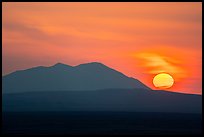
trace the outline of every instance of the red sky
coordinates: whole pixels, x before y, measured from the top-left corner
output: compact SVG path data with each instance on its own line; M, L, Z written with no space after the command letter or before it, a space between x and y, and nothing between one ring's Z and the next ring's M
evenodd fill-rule
M161 3L136 2L134 3L129 2L125 3L88 3L90 2L82 3L41 3L23 3L3 2L2 18L3 60L2 75L4 75L20 69L25 69L41 65L46 66L50 66L58 62L73 65L90 62L100 62L123 73L128 76L138 79L149 87L155 89L152 83L153 76L161 72L166 72L172 75L176 83L168 90L196 94L202 94L202 58L202 2L170 3L165 2Z

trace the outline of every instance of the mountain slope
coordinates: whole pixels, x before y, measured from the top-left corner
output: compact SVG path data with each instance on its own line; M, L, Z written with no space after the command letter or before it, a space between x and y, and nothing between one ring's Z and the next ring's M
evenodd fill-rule
M59 63L56 64L50 67L44 67L42 66L29 69L15 72L5 76L2 79L3 93L14 93L34 91L53 91L58 90L56 91L67 90L96 90L100 89L119 88L125 88L130 89L135 88L150 89L138 80L133 78L128 77L121 73L102 64L95 62L91 62L93 63L82 64L74 67Z
M147 112L168 112L191 113L202 113L202 96L200 95L186 94L169 92L165 91L157 91L142 89L105 89L107 90L83 91L46 91L36 92L36 91L24 93L9 93L3 94L3 106L2 104L3 111L114 111Z

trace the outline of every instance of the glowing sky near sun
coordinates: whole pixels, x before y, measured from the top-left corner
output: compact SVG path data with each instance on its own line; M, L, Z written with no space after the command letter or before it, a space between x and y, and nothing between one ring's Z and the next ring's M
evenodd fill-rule
M40 65L49 66L59 62L71 65L77 65L82 63L98 61L121 72L128 76L136 78L151 88L155 89L152 82L153 77L157 74L163 72L169 73L174 79L174 84L169 90L188 93L201 94L202 90L202 71L201 73L202 65L201 61L202 53L202 2L190 3L191 2L182 3L156 3L143 3L139 2L131 3L132 2L124 3L88 3L70 3L23 3L3 2L2 7L2 36L3 63L2 70L2 75L21 69L24 69Z

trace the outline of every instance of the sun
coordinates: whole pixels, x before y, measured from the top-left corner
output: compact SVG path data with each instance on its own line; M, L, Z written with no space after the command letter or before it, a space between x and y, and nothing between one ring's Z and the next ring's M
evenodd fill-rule
M159 73L161 74L157 74L153 79L153 83L156 88L162 89L166 89L172 87L174 83L174 80L172 76L166 73Z

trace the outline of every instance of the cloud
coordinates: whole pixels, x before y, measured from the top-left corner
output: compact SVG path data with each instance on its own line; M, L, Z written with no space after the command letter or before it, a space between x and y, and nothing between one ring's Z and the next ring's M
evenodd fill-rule
M140 53L136 54L136 57L140 60L141 65L146 71L146 73L152 74L156 74L164 72L168 73L174 76L175 79L176 77L176 80L186 77L186 70L184 68L180 67L180 61L175 59L172 57L163 56L155 53L148 53L142 52L144 53Z
M35 28L31 26L20 23L12 22L6 22L5 24L5 21L2 25L2 27L5 31L16 32L21 34L26 38L34 39L37 40L41 40L45 41L50 40L50 36L39 29Z

